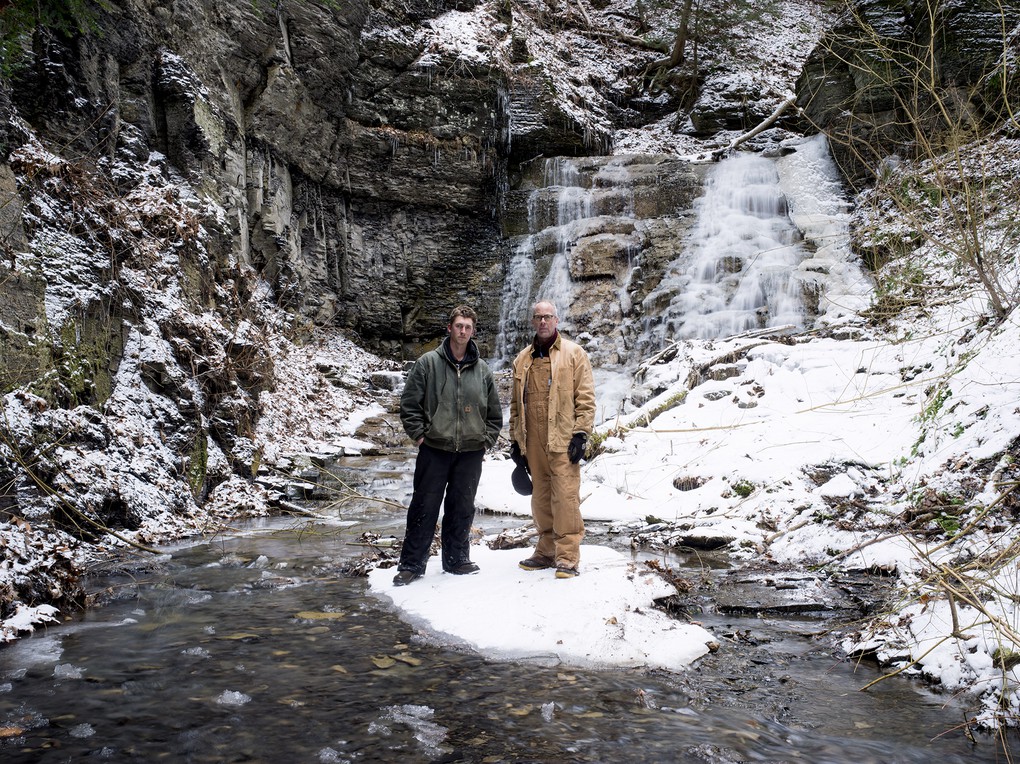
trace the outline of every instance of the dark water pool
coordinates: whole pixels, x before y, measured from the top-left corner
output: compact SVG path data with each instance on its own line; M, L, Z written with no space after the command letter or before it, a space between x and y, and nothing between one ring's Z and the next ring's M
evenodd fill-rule
M492 662L432 643L365 591L365 580L339 575L343 563L363 550L349 544L366 526L399 533L400 516L372 509L354 526L276 520L247 532L176 549L158 565L96 579L110 601L79 618L0 650L0 762L116 761L469 762L931 762L1002 762L1003 748L991 739L975 745L954 728L964 713L910 681L890 680L863 694L857 690L876 675L873 669L837 661L817 636L819 622L705 615L705 626L718 632L754 634L754 642L732 643L680 675L627 670L601 672Z

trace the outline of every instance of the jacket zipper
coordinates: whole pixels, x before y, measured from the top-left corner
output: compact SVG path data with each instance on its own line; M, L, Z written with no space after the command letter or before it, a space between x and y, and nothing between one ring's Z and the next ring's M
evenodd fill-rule
M461 441L462 435L461 431L463 407L461 377L462 372L460 364L456 366L457 378L457 406L455 430L455 451L459 453L461 448Z

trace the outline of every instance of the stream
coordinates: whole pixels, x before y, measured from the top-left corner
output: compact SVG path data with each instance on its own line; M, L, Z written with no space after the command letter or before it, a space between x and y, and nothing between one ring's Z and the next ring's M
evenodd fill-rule
M119 761L476 762L734 762L757 761L862 762L1002 762L1003 745L989 736L971 742L959 728L966 707L911 680L892 678L863 693L859 689L879 675L875 666L841 661L823 635L833 616L801 615L774 617L720 611L709 604L696 617L719 637L723 647L679 674L628 669L600 671L496 662L443 644L403 622L384 602L367 593L366 580L341 572L366 550L356 542L364 531L401 536L403 512L377 503L351 502L332 508L330 520L277 517L169 548L165 557L111 565L92 579L92 591L103 604L0 650L0 757L5 762ZM406 501L411 473L406 462L367 458L343 475L344 482ZM729 562L673 555L667 562L699 576L725 577ZM526 524L523 518L478 515L475 523L488 534Z

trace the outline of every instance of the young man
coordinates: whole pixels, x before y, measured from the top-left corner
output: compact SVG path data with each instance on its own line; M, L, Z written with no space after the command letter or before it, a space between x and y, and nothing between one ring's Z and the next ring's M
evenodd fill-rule
M584 534L584 526L579 507L580 462L594 424L595 402L593 375L588 355L579 345L559 335L556 308L548 300L534 304L532 319L535 334L533 342L519 353L513 362L513 388L510 413L511 458L530 469L533 486L531 505L533 518L539 534L535 553L519 565L526 570L556 569L556 578L571 578L578 575L579 547Z
M408 509L405 534L398 570L393 582L397 586L409 584L424 574L442 503L441 556L444 571L460 575L479 572L478 566L470 561L469 536L484 451L495 444L503 423L501 406L491 371L480 355L474 340L476 313L469 306L459 306L452 311L448 326L448 335L439 347L422 355L410 369L401 397L400 416L405 432L419 447L413 481L413 495Z

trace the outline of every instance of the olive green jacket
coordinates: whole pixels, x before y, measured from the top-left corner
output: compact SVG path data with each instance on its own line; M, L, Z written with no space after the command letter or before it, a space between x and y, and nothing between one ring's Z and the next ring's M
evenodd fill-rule
M480 356L474 340L469 341L467 353L459 368L448 353L449 337L439 347L422 355L414 364L408 374L400 399L400 418L406 434L415 442L422 438L427 445L444 451L459 452L482 450L494 446L503 424L502 409L491 370Z

